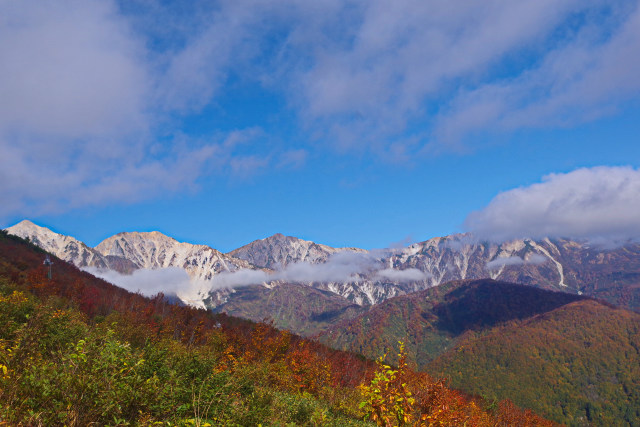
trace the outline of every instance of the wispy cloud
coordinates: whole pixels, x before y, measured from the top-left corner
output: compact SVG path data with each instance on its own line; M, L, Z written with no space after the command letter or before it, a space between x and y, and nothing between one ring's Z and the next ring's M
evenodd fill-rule
M370 151L385 161L408 162L436 146L445 149L464 147L469 135L490 131L509 132L526 127L567 126L605 115L639 94L640 11L636 1L527 0L516 2L465 0L455 6L435 1L332 0L320 2L241 0L214 3L192 2L188 6L169 3L62 0L57 2L29 1L0 3L0 135L1 215L53 212L80 206L137 200L195 186L200 178L220 169L237 178L269 170L268 165L296 168L306 163L310 145L334 148L337 153ZM227 144L234 131L215 129L196 138L179 134L185 119L218 102L219 98L245 83L265 90L282 100L272 114L287 118L287 128L278 138L297 134L296 147L265 148L259 155Z
M388 280L394 282L413 282L425 280L431 276L427 273L415 268L410 268L402 270L395 269L391 268L385 268L387 269L380 270L375 273L375 279L383 281Z
M281 154L279 161L277 165L279 168L290 169L297 169L302 168L305 164L308 158L308 154L307 150L303 149L293 149L285 152Z
M200 301L201 293L208 291L208 284L205 282L200 282L192 280L184 269L176 267L153 269L143 269L135 270L131 275L121 274L112 270L104 270L91 267L86 267L83 269L91 274L132 292L138 292L146 296L153 296L163 292L166 295L176 295L186 302Z
M468 215L464 226L480 238L497 241L502 241L518 238L564 237L589 240L602 243L623 243L629 239L640 239L640 217L637 213L640 209L640 171L629 167L598 167L580 169L564 174L552 174L544 177L542 182L526 187L518 188L499 194L483 209Z
M543 128L572 126L616 111L616 107L637 96L640 91L640 83L636 77L640 72L640 60L637 53L640 42L640 9L637 4L619 3L607 12L609 16L592 15L593 23L587 19L585 24L577 29L575 34L541 56L538 63L516 75L496 81L484 83L460 92L439 115L435 123L435 134L442 143L457 143L470 134L481 132L507 132L524 128Z
M499 257L491 261L486 263L485 268L488 270L493 270L498 269L505 266L512 266L528 264L538 265L548 261L549 259L540 254L531 254L527 259L523 259L518 256L503 257Z
M325 263L314 264L306 262L292 263L282 269L273 271L242 269L231 272L222 272L213 276L212 280L200 281L191 279L184 269L176 267L136 270L129 275L93 267L85 267L84 270L111 283L133 292L139 292L146 296L152 296L161 292L168 295L176 295L184 301L198 301L212 291L275 282L306 283L351 282L360 282L364 280L402 282L416 282L425 280L430 276L426 273L414 268L401 270L385 267L375 254L346 250L332 254Z
M212 277L212 288L235 287L279 281L298 283L325 282L360 282L364 280L385 281L398 281L409 282L426 280L427 276L424 272L416 269L399 270L385 267L375 252L360 252L345 250L331 255L326 262L316 264L301 262L288 264L285 268L271 272L251 270L245 269L233 272L224 272Z

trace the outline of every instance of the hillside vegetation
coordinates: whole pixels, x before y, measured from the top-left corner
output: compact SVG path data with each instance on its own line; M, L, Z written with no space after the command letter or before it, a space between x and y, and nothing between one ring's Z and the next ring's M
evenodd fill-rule
M585 300L572 303L547 313L535 316L524 321L510 321L487 332L470 332L454 347L429 364L428 370L449 377L452 385L491 399L499 399L509 396L518 404L530 408L550 418L572 425L582 425L587 421L595 425L607 426L640 425L640 314L613 308L592 300Z
M53 278L48 280L42 263L45 253L19 238L0 233L0 425L198 425L366 425L372 423L380 425L553 425L528 411L522 411L506 400L490 408L486 401L465 395L424 374L412 372L401 362L396 369L380 360L377 365L351 353L336 351L272 327L188 307L172 305L161 295L152 300L117 288L53 257Z
M392 348L399 339L406 342L410 365L424 370L429 362L453 346L462 333L470 329L484 329L512 319L524 319L539 313L543 313L573 301L585 299L577 295L544 290L533 287L482 279L471 281L456 281L418 292L393 298L374 307L354 319L336 324L320 335L319 340L333 347L359 353L371 358L379 357L388 348Z
M407 342L408 364L435 375L449 378L453 386L490 399L512 398L518 405L532 409L548 418L571 425L640 425L640 314L615 308L605 303L575 295L542 290L532 287L486 280L454 282L431 289L391 299L352 320L331 328L320 337L321 341L340 349L359 352L373 358L400 339Z

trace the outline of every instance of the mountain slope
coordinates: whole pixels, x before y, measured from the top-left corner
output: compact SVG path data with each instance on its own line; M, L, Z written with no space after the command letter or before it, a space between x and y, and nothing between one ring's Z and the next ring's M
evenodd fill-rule
M409 246L391 256L389 262L395 268L416 268L429 274L428 286L434 286L454 280L490 278L509 282L535 286L540 288L593 296L633 310L640 310L640 245L631 243L623 247L610 249L594 246L586 242L577 242L565 239L516 240L499 244L475 241L471 236L458 234L429 240Z
M185 269L192 279L201 280L210 280L216 274L223 272L231 272L243 268L251 268L248 262L226 255L206 245L196 245L180 242L159 232L123 232L106 239L96 246L95 250L105 256L115 256L127 259L134 263L138 268L152 269L156 268L179 267Z
M225 255L208 246L181 243L160 233L123 233L110 237L93 249L72 238L58 234L24 221L8 229L11 233L30 238L45 248L81 267L92 266L130 273L133 269L148 268L177 267L185 269L191 278L203 282L204 290L215 274L248 271L270 288L286 283L297 283L337 294L356 304L364 306L374 305L392 297L418 291L454 280L491 278L548 289L593 296L624 307L640 311L640 244L629 244L621 248L606 249L564 239L516 240L499 244L478 242L468 235L455 235L431 239L405 248L368 251L355 248L335 248L278 234L265 239L255 241ZM233 292L216 287L207 300L210 308L234 298ZM276 268L281 278L250 272L257 271L272 272ZM306 270L313 272L304 276L288 273ZM231 274L224 283L235 283ZM335 274L343 270L350 274ZM237 285L248 284L240 280Z
M305 336L312 336L324 330L332 324L344 319L351 319L366 309L342 297L331 292L319 290L305 285L284 283L275 287L249 286L237 289L226 301L213 309L216 312L224 312L231 315L257 321L269 320L280 329L286 329Z
M393 348L398 340L405 341L410 359L420 369L424 369L428 363L454 345L465 331L473 329L483 330L499 323L515 319L524 319L539 313L543 313L584 297L487 279L469 281L455 281L425 290L393 298L373 307L356 318L332 326L320 335L319 340L333 347L357 352L372 358L380 357L385 348Z
M610 307L593 300L581 300L523 321L512 321L486 332L471 332L455 346L428 365L428 371L449 377L453 386L492 399L499 399L508 396L517 404L528 407L554 420L572 425L582 425L588 422L599 426L640 425L640 314Z
M268 326L189 307L172 305L160 297L150 299L111 285L53 256L54 275L48 279L42 262L47 253L21 238L0 232L0 402L0 419L11 425L94 425L120 424L143 425L160 424L183 425L374 425L363 420L368 397L361 394L360 384L382 374L381 368L357 355L337 351ZM427 375L402 369L402 391L416 397L402 407L410 424L427 418L440 425L450 425L452 420L468 425L493 426L516 422L528 425L553 426L529 411L522 411L508 402L500 402L495 411L486 411L487 402L450 389ZM382 415L395 416L387 407ZM400 385L391 382L390 392Z
M377 357L400 340L406 342L410 359L419 369L449 378L453 386L492 399L502 399L508 396L517 404L534 410L553 420L571 425L584 425L588 422L599 426L636 425L640 422L640 314L612 307L604 303L577 295L543 290L532 287L488 280L452 282L420 292L390 299L355 318L336 325L321 334L319 340L336 348L359 352L369 357Z

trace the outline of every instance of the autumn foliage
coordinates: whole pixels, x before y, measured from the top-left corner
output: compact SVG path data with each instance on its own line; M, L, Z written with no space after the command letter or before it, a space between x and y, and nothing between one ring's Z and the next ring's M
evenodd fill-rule
M505 401L490 409L486 402L450 389L443 380L435 380L424 374L412 372L407 366L403 349L399 351L400 363L394 368L381 360L376 364L352 353L332 350L320 344L277 329L268 323L256 323L170 303L162 294L151 299L119 289L55 258L52 280L47 278L42 265L44 253L21 239L0 232L0 424L45 425L133 424L140 425L366 425L373 423L380 425L551 425L546 421Z

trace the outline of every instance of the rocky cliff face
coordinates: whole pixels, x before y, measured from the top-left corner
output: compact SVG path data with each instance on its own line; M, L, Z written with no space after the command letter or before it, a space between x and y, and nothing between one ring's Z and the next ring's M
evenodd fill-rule
M390 262L398 269L413 267L429 273L428 287L435 286L452 280L488 278L573 293L589 295L604 299L612 303L636 310L640 309L640 245L632 243L620 248L609 249L564 239L519 240L498 244L475 242L468 235L452 235L415 244L390 257Z
M273 269L286 267L288 265L294 263L305 262L314 264L326 262L331 255L341 251L347 250L359 252L366 252L365 250L354 248L336 248L284 235L279 233L264 239L254 241L242 247L229 252L231 256L245 260L257 267Z

